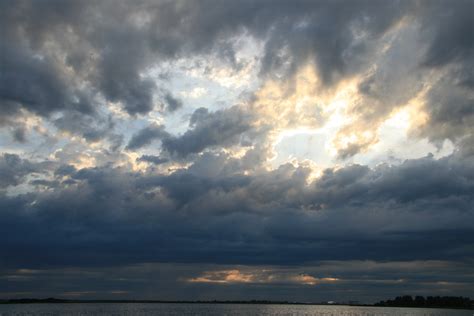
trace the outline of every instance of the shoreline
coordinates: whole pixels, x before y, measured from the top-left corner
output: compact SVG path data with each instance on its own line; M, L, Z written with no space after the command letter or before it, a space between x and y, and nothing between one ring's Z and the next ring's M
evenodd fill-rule
M260 301L256 300L244 301L180 301L158 300L72 300L64 299L49 298L45 299L14 299L0 300L0 305L14 305L37 304L115 304L193 304L206 304L210 305L214 304L227 305L296 305L319 306L341 306L364 307L400 308L415 308L438 309L467 310L474 310L474 307L469 308L463 307L441 306L384 306L373 304L354 304L336 303L330 304L322 302L300 302L278 301Z

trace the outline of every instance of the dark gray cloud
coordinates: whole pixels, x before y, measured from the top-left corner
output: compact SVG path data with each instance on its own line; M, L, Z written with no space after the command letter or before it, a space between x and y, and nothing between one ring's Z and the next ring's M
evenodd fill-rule
M474 26L472 15L474 5L473 1L459 1L453 5L446 1L436 1L424 11L421 18L423 22L422 27L425 36L429 38L428 47L421 64L424 67L432 67L444 70L444 76L429 90L426 107L428 114L428 122L422 129L421 134L437 142L441 142L445 139L449 139L454 142L473 133L472 125L474 121L474 88L474 39L470 35Z
M472 63L472 58L474 54L474 41L470 35L471 32L474 27L474 22L472 18L472 12L474 9L474 2L467 0L461 0L453 4L448 1L431 1L429 6L424 6L422 12L423 26L426 36L430 38L429 46L424 61L425 66L439 67L453 62Z
M28 159L23 159L19 156L15 154L3 153L0 159L0 188L5 188L9 186L15 186L22 183L26 176L33 173L42 173L49 162L39 163L30 162Z
M107 136L111 136L114 127L114 123L111 117L103 118L98 116L84 115L76 111L70 111L65 113L60 117L53 121L54 125L61 130L69 132L73 134L80 135L86 140L91 142L95 142Z
M40 186L44 187L55 188L59 186L60 184L59 182L54 180L37 179L29 182L29 184L36 186Z
M14 129L12 133L13 139L18 142L22 143L26 142L26 133L25 128L21 127L18 127Z
M332 2L320 1L318 2L305 2L300 6L294 6L286 2L280 2L280 4L290 6L275 12L285 12L287 18L270 17L272 27L269 39L266 44L265 54L262 71L271 73L277 70L292 73L300 66L310 62L314 62L324 83L331 84L348 75L354 74L362 65L366 64L372 50L370 49L374 42L378 38L403 16L411 5L409 2L373 3L363 2Z
M144 30L137 29L130 21L126 4L104 3L98 6L90 2L73 3L54 1L39 3L26 1L6 4L2 13L2 31L6 38L2 43L2 82L1 86L2 110L5 114L13 114L22 107L41 115L48 115L54 111L72 109L90 113L96 107L87 95L98 92L110 101L122 103L123 107L131 114L148 113L153 107L153 93L156 88L154 82L149 79L141 78L140 73L149 66L150 59L154 54L150 53L149 43L150 29ZM172 111L179 103L174 99L169 99L173 101L169 107ZM66 36L62 30L68 29L71 36ZM58 54L65 54L65 60L58 58ZM64 71L66 67L71 67L69 75ZM84 86L77 90L70 88ZM95 16L89 12L96 12Z
M156 125L151 125L146 127L142 129L131 138L126 148L128 150L135 150L151 144L155 139L160 139L164 137L168 137L170 135L164 130L164 126L160 126L155 124Z
M455 84L456 80L455 75L448 75L431 88L427 96L427 102L426 109L428 113L428 120L420 130L421 134L436 142L441 142L446 139L456 142L464 137L474 133L473 127L474 121L474 91L471 89L462 85Z
M91 112L90 105L82 99L80 95L76 95L67 84L60 71L52 61L47 57L42 59L38 57L33 56L34 52L28 52L9 46L5 43L2 43L1 51L2 51L1 63L2 75L0 78L0 85L1 107L2 115L10 115L17 114L20 109L24 108L32 112L40 115L47 116L53 112L62 109L75 109L82 112Z
M166 93L164 97L164 100L166 104L166 108L169 112L173 112L177 110L183 106L183 104L181 100L175 97L171 94L170 93Z
M169 161L169 159L158 156L150 155L143 155L139 158L137 158L137 161L146 162L148 162L157 165L165 163Z
M85 93L76 89L52 52L40 49L49 35L50 27L54 25L63 25L77 20L82 9L79 5L57 2L46 3L42 5L26 2L13 2L7 1L2 3L1 14L2 42L0 47L1 53L0 67L2 72L0 88L0 103L2 114L7 115L15 114L22 108L43 116L49 116L52 112L62 109L74 109L84 113L89 113L93 111L92 104Z
M1 241L1 246L11 254L2 260L4 265L100 265L157 261L245 264L300 264L317 260L347 260L361 259L384 260L455 260L472 258L474 193L474 166L471 160L455 155L438 160L429 157L407 161L399 166L382 166L372 169L357 165L336 170L328 169L319 180L306 185L310 170L285 165L273 171L251 176L235 173L197 173L191 168L177 171L168 176L138 174L121 169L101 168L82 169L71 175L76 184L52 190L13 197L2 195L2 223L10 237ZM43 227L47 222L50 228L47 234L43 234ZM10 177L11 181L18 183L20 178ZM223 159L221 165L234 162ZM223 170L214 160L217 169Z
M205 108L200 108L195 111L190 119L190 129L182 135L177 137L171 136L167 137L162 140L162 148L173 155L181 157L185 157L190 154L198 153L209 147L216 146L227 146L240 143L240 136L251 128L252 119L252 115L243 110L241 107L233 106L231 108L214 112L210 112Z
M156 88L155 83L149 79L140 79L138 72L140 69L137 63L145 57L141 55L140 49L142 45L137 46L135 43L130 43L140 34L127 34L127 30L124 30L125 34L117 34L117 42L111 42L112 47L106 47L101 53L100 70L97 84L100 86L102 92L110 101L117 102L122 102L125 110L131 114L142 114L150 112L154 108L153 99L153 92ZM123 46L124 41L129 42L128 46Z
M74 174L76 172L76 168L74 166L70 165L62 165L58 167L54 172L55 175L63 176L70 175Z

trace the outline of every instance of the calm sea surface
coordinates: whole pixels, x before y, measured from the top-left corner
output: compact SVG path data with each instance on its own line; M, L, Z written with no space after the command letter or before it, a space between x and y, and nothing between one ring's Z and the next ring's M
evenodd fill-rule
M470 316L474 315L474 311L462 310L430 309L366 307L332 306L273 305L212 304L141 304L137 303L131 304L107 304L38 304L16 305L0 305L0 316L13 316L42 315L46 316L55 315L87 316L106 315L122 316L127 315L153 315L212 316L216 315L239 316L267 315L290 316L376 316L382 315L391 316L406 316L410 315L421 316Z

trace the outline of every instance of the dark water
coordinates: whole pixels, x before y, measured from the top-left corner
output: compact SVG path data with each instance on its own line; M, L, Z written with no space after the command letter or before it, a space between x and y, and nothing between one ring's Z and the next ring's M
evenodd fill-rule
M330 306L274 305L251 305L229 304L111 304L98 303L96 304L36 304L14 305L0 305L0 316L24 316L31 315L54 316L58 315L77 316L91 316L106 315L123 316L127 315L140 316L144 315L199 316L245 316L264 315L293 316L404 316L412 315L417 316L474 316L474 311L462 310L430 309L396 308L370 307Z

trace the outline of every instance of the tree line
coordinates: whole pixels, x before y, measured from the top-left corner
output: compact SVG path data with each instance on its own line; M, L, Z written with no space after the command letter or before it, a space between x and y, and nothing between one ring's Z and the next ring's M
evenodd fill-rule
M455 308L474 309L474 302L469 297L455 296L427 296L429 297L417 296L413 297L409 295L399 296L392 300L381 301L375 304L377 306L409 307L425 307L448 308Z

